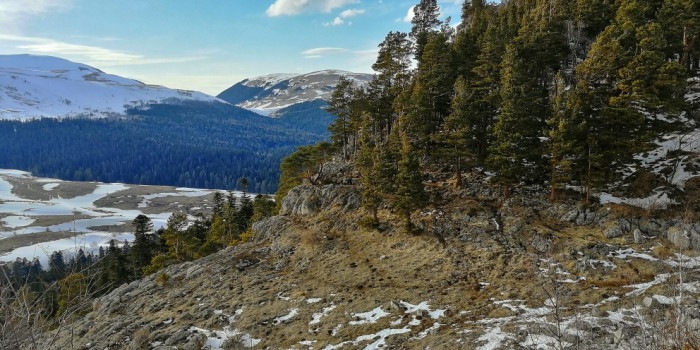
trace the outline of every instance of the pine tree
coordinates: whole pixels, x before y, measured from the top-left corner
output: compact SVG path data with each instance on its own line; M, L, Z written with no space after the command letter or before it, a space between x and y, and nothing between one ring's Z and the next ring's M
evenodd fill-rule
M141 277L143 268L151 263L151 260L155 252L155 246L154 237L152 233L153 225L150 218L140 213L132 222L134 229L134 242L130 252L131 252L130 256L133 266L133 272L136 277Z
M504 187L504 195L509 196L510 186L521 183L532 183L539 179L541 174L543 148L540 138L544 129L544 122L547 117L547 90L540 85L540 72L537 68L532 49L527 47L522 47L517 44L509 44L503 62L501 97L502 103L498 119L493 129L494 141L489 151L487 162L490 169L496 172L495 180Z
M679 62L686 70L690 72L692 68L697 69L700 64L700 22L700 3L696 0L665 0L658 14L658 22L664 30L663 32L667 45L665 49L665 57L673 57L677 54L680 59Z
M390 32L379 46L378 58L371 68L377 73L374 79L369 83L367 95L369 99L368 104L368 111L371 115L376 128L376 136L385 141L389 136L397 118L394 107L395 100L406 88L409 84L411 79L411 57L412 49L406 33Z
M396 190L394 200L394 204L401 214L404 220L404 226L407 232L414 232L414 227L411 221L411 213L415 210L424 207L427 201L427 195L424 189L423 181L419 163L414 150L412 148L406 136L402 136L401 160L398 163L398 171L396 175Z
M572 113L568 101L567 87L563 73L559 72L554 80L552 90L551 105L552 111L551 116L547 121L548 129L545 135L547 139L546 143L550 166L550 201L556 201L558 191L573 178L572 169L573 155L581 152L576 152L576 133L575 122L572 117Z
M418 66L405 110L404 127L414 146L424 152L431 147L430 140L442 125L449 112L451 95L454 83L454 67L450 47L448 43L449 38L441 33L428 34L428 40L423 51L422 59Z
M461 188L462 184L461 180L463 165L467 157L473 157L483 153L486 151L480 148L486 143L479 137L486 137L487 129L480 129L486 125L472 119L475 115L469 109L469 96L470 92L467 83L463 76L457 78L454 87L454 95L451 105L451 111L445 122L444 131L441 135L443 139L443 144L447 145L447 153L454 159L455 177L455 187Z
M349 147L350 139L353 134L351 119L351 106L354 93L353 82L344 76L341 76L333 92L326 108L327 111L335 116L334 120L328 128L331 134L331 139L333 143L339 146L345 160L349 159Z
M168 220L163 237L168 248L169 254L175 261L180 262L191 260L198 246L198 241L191 233L186 230L187 224L187 216L183 213L173 213Z
M437 3L437 0L421 0L413 9L414 15L411 21L412 25L411 36L415 43L415 58L420 64L423 60L424 49L428 42L430 34L436 32L442 23L439 19L440 9Z

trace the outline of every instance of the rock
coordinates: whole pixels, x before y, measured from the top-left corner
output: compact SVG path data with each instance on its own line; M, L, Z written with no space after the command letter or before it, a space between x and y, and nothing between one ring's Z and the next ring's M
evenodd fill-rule
M660 304L655 298L649 297L645 297L643 300L643 306L647 308L655 308L653 309L659 308Z
M273 241L280 237L290 224L289 218L282 216L272 216L257 222L253 223L251 229L254 234L255 243L268 242Z
M640 222L638 226L641 231L646 235L651 236L656 236L661 235L669 228L670 224L667 220L663 219L652 219Z
M645 243L646 239L640 229L635 229L633 233L634 242L638 244Z
M536 234L533 238L531 244L534 249L540 253L545 253L549 251L550 245L550 240L547 239L540 236L540 235Z
M690 244L693 250L700 250L700 223L694 223L692 224L688 224L684 225L684 227L690 239Z
M329 209L333 207L337 207L344 211L350 211L359 208L361 204L361 196L357 189L353 186L335 185L314 186L310 185L302 185L291 189L281 204L280 215L303 216L307 216L316 214L322 209Z
M612 227L604 230L603 233L604 236L609 239L620 237L625 233L618 227Z
M574 208L569 211L560 217L560 220L569 222L573 223L578 226L585 226L595 224L599 224L608 214L606 210L602 210L594 211L588 208Z
M687 236L682 227L677 226L673 226L668 229L666 234L668 240L676 246L681 249L688 249L691 243L689 235Z
M165 341L164 345L169 346L186 343L186 339L189 337L190 333L186 331L179 331L181 332L177 332L170 337Z

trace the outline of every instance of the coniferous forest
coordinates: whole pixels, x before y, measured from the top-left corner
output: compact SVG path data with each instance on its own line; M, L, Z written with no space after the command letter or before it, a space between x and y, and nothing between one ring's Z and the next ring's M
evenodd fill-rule
M78 181L92 181L166 185L202 188L235 189L240 178L247 177L252 193L274 193L277 187L280 160L299 146L314 143L327 137L326 132L309 131L292 120L266 118L240 108L220 103L188 102L184 103L150 105L144 108L135 108L128 111L128 115L109 119L74 118L70 119L44 119L28 122L0 121L0 167L31 171L34 175Z
M591 193L615 184L635 155L649 150L662 135L696 128L698 107L685 97L698 90L700 55L700 3L692 0L514 0L497 3L480 0L464 1L461 22L456 26L439 19L437 0L421 0L414 10L411 33L391 32L379 46L375 79L364 89L341 80L327 108L338 117L330 127L332 146L347 159L353 161L360 173L365 206L375 213L380 203L388 203L407 219L412 211L425 205L424 174L434 169L451 169L457 187L461 186L461 171L478 168L491 176L491 180L501 185L506 197L512 189L525 185L546 187L552 201L568 186L578 188L584 203L591 201ZM282 189L300 173L300 158L305 153L316 154L325 147L313 146L283 161Z

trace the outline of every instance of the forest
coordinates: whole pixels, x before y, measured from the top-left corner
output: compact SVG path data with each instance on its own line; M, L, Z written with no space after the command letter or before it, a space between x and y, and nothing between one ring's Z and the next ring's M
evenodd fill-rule
M332 144L309 146L282 162L281 190L293 186L314 163L327 159L329 147L353 162L359 171L364 204L375 216L380 205L389 205L409 221L410 212L427 204L424 182L429 172L446 168L453 173L456 187L461 187L462 172L478 168L503 188L504 196L523 186L541 186L554 202L568 188L577 188L583 203L590 203L593 192L621 185L623 170L630 168L634 155L650 150L659 138L672 132L682 133L697 127L700 100L685 98L700 93L700 43L700 3L693 0L556 0L464 1L460 23L456 26L441 18L437 0L421 0L414 10L411 33L390 32L382 43L374 66L376 76L367 87L359 88L342 79L329 102L328 111L337 116L330 129Z
M305 131L306 124L297 125L292 121L266 118L233 106L217 103L190 102L186 103L150 105L129 110L128 115L109 119L74 118L70 119L42 119L29 122L0 121L0 167L31 171L34 175L78 181L93 181L150 184L219 189L234 189L243 176L249 180L251 191L258 193L275 193L278 181L280 160L299 146L313 143L327 138L327 132Z

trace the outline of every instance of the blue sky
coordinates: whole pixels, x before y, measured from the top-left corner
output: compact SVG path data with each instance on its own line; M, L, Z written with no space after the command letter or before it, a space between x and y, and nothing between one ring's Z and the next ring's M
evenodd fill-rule
M214 95L244 78L273 73L302 73L331 68L360 72L371 72L371 65L376 58L377 46L389 31L410 31L407 15L417 0L118 0L0 0L0 54L26 53L57 56L96 67L110 73L174 88L197 90ZM442 16L452 16L454 24L459 20L461 0L441 0Z

